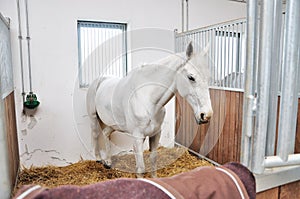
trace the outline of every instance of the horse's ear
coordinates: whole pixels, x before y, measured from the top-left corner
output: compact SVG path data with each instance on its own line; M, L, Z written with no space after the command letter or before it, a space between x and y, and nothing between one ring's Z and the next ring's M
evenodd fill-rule
M189 60L192 55L193 53L193 47L192 42L190 42L187 47L186 54L186 55Z

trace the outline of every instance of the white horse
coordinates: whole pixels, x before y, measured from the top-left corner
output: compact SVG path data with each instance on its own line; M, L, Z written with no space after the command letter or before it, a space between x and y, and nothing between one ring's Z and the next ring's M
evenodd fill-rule
M135 153L137 175L142 176L145 171L143 155L143 143L146 137L149 136L149 148L151 152L150 158L153 171L156 169L156 150L158 146L161 133L161 128L165 115L165 110L164 106L174 95L177 91L182 97L186 99L193 109L196 121L200 124L208 122L213 113L209 92L208 84L209 74L207 64L207 50L200 53L194 53L192 44L190 42L185 53L180 53L171 55L153 64L145 64L133 70L124 78L112 77L101 77L94 81L88 89L87 98L87 110L91 120L92 135L94 140L95 154L97 160L103 162L106 166L110 167L112 163L111 158L111 149L110 136L113 131L118 131L130 134L135 138L133 149ZM100 150L99 141L100 137L104 138L105 150ZM98 134L102 132L102 135Z

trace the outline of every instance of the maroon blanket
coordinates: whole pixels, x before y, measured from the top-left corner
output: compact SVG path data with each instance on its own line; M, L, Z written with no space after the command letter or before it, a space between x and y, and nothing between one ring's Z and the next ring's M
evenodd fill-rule
M166 178L146 179L118 179L85 186L62 186L55 188L49 189L36 186L24 186L19 190L14 198L17 199L21 197L25 199L74 199L79 199L83 198L87 199L108 198L136 199L159 198L197 198L224 199L228 198L233 199L237 198L254 199L255 197L255 180L252 174L248 169L237 163L230 163L220 167L201 167L188 172L171 177Z

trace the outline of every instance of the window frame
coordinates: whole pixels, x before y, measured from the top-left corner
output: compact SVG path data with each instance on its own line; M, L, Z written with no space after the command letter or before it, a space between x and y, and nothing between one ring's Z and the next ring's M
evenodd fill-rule
M83 79L84 71L83 67L84 61L82 48L81 44L82 40L81 40L82 35L81 28L96 28L109 29L114 30L112 29L117 29L122 31L121 35L122 39L122 47L121 45L122 51L122 67L123 74L120 76L124 76L127 74L128 70L128 41L127 30L128 24L126 23L115 22L101 21L81 20L77 20L77 30L78 52L78 71L79 87L82 88L87 88L91 82L96 78L90 79L87 78L89 82L84 81ZM104 43L112 38L106 38L103 43ZM99 74L95 76L98 76L101 74L98 72ZM105 38L107 36L105 35L104 35ZM95 39L97 38L93 38L91 39ZM96 65L95 68L97 67ZM102 69L97 69L100 70Z

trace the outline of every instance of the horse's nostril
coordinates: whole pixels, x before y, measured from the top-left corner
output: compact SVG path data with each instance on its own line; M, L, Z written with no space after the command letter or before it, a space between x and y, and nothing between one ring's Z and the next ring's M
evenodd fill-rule
M206 120L205 119L205 115L206 114L202 113L200 115L202 121Z

